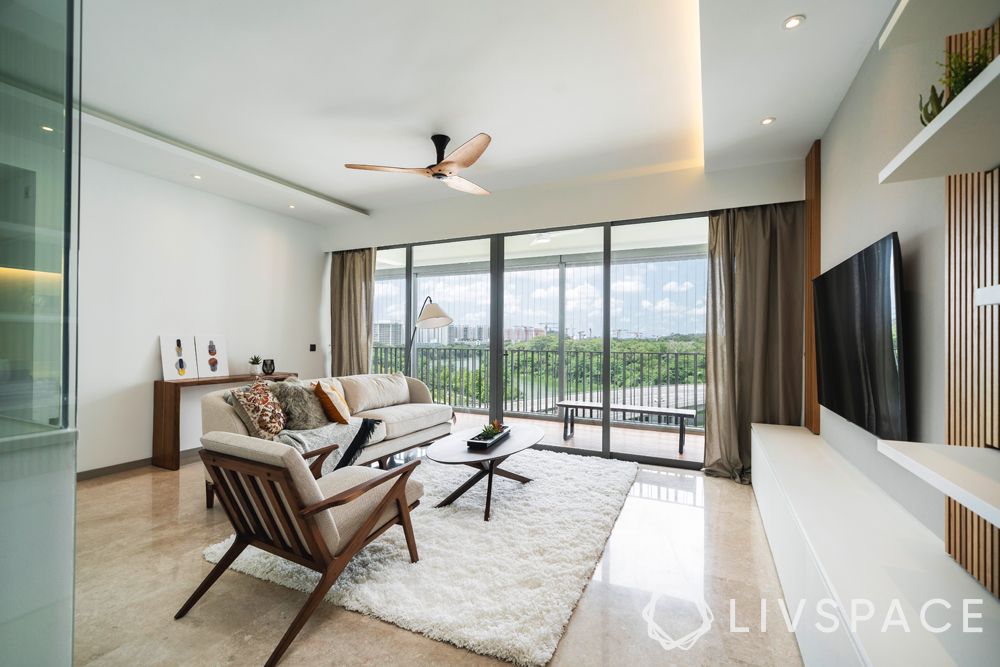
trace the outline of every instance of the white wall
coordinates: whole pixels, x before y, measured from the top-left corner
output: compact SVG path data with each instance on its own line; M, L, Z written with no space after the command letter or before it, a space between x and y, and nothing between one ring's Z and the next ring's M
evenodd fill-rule
M701 168L674 171L609 180L595 180L582 184L529 187L497 192L487 198L451 192L447 198L415 207L411 205L376 210L363 222L343 222L331 230L331 249L343 249L449 239L494 233L537 229L705 211L715 209L804 199L804 162L797 160L734 170L706 172ZM428 181L425 187L444 187Z
M894 230L899 233L903 259L905 357L912 440L944 442L944 364L945 337L944 318L945 234L946 220L944 178L878 185L878 172L921 128L917 113L917 96L938 80L943 43L935 41L880 52L873 47L822 139L821 192L822 236L822 269L827 269ZM824 408L821 413L821 431L824 438L940 536L943 532L943 496L877 452L875 437Z
M247 373L246 359L254 352L276 360L277 369L295 371L308 378L322 375L329 334L324 275L327 229L94 160L82 160L79 280L79 424L78 471L88 470L151 457L153 409L153 381L161 378L158 335L171 332L222 333L228 339L231 373ZM183 390L181 449L197 447L200 434L200 396L218 386ZM317 352L308 352L309 343L317 343Z

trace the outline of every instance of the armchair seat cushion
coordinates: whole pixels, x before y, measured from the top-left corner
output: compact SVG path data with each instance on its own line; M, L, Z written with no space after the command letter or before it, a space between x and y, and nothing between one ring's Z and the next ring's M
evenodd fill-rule
M385 426L386 440L397 438L441 424L449 422L452 417L452 408L447 405L428 403L409 403L367 410L363 412L356 413L352 416L380 420Z
M339 544L327 544L335 555L345 548L377 505L391 489L396 480L388 480L346 504L331 508L328 512L336 526L340 535ZM349 466L322 476L317 483L324 498L332 496L380 475L383 471L361 466ZM405 489L406 502L409 506L423 496L423 485L411 476L407 481ZM398 516L398 507L393 501L384 511L375 524L371 532L375 532L384 525Z

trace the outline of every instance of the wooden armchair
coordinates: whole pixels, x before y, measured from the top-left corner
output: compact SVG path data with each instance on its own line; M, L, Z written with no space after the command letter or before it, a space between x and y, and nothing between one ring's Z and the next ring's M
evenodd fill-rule
M336 449L334 445L303 454L286 445L229 433L213 432L203 436L201 456L212 479L216 493L235 531L234 543L175 615L175 619L183 618L248 545L254 546L319 572L323 575L265 664L275 666L354 555L388 529L398 523L403 529L412 563L418 559L409 511L418 505L423 492L422 484L410 478L419 460L385 472L365 467L350 466L319 477L323 460ZM307 468L304 458L316 459Z

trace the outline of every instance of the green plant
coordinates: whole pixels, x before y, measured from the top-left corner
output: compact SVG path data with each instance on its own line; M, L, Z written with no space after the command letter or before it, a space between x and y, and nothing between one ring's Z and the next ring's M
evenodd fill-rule
M944 63L937 63L945 69L941 82L948 92L949 101L956 96L989 65L993 58L994 39L976 48L970 47L962 52L950 53L946 54Z
M262 359L261 356L257 355L252 355L249 360L249 364L252 365L258 365L262 363Z
M939 93L934 85L931 86L927 103L920 94L918 106L921 124L926 126L988 66L993 59L994 39L976 48L971 47L959 52L945 54L945 62L937 62L944 70L940 83L943 89Z
M500 434L503 430L503 426L499 420L495 420L484 426L478 437L484 440L488 440Z
M949 100L945 100L945 90L939 93L934 85L931 86L928 102L924 103L922 94L919 99L920 121L924 127L935 118L946 105Z

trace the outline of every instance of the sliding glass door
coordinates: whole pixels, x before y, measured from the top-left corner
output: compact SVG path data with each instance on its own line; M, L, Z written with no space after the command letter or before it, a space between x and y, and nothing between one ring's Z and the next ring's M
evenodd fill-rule
M603 380L602 371L603 229L599 226L558 231L507 236L504 240L503 295L503 410L505 423L531 423L544 429L543 444L601 452L600 409L575 408L575 429L570 433L565 418L567 401L584 402L598 407L602 401Z
M417 327L410 363L413 375L427 384L436 402L446 403L454 407L461 426L480 426L486 419L490 404L490 240L486 238L446 243L419 245L412 248L412 320ZM428 303L437 304L452 321L433 328L421 328L420 313ZM441 325L441 321L429 321L434 325Z
M707 217L694 217L604 224L379 250L377 259L372 371L387 372L405 369L428 385L435 400L456 407L458 429L480 427L493 413L511 425L530 424L543 428L542 446L573 452L700 468L703 460L707 262ZM420 316L427 303L444 311L429 320ZM412 350L407 350L413 325L417 325Z
M700 466L703 460L706 307L707 291L707 218L693 218L614 226L611 230L611 333L610 344L611 414L610 449L615 453Z

